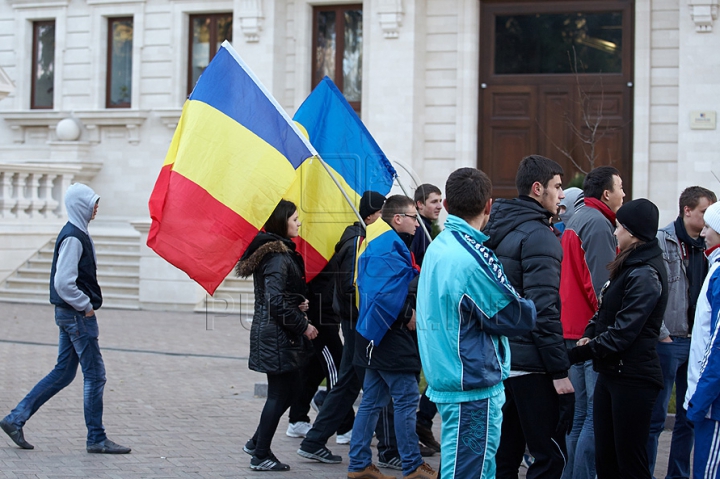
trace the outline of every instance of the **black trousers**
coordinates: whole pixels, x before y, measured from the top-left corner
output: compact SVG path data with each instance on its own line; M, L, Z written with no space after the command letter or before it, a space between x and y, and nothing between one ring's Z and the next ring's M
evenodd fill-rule
M516 479L526 446L536 460L529 468L526 475L526 479L559 479L562 475L566 462L565 431L558 429L559 417L559 404L558 395L553 385L551 375L534 373L510 378L505 381L506 402L502 409L503 415L500 443L496 458L498 479Z
M309 413L311 401L323 379L327 377L327 388L329 392L337 381L339 376L339 370L343 353L343 344L339 335L339 325L335 324L317 326L318 334L313 343L315 353L310 359L302 371L303 383L301 390L297 392L296 399L291 406L289 416L289 423L304 422L310 422ZM346 430L340 430L341 434L350 430L354 419L354 414L341 426Z
M423 393L420 398L419 404L419 408L417 414L417 424L426 428L432 429L433 424L433 420L438 411L436 404L434 403L427 397L426 392Z
M653 408L661 388L646 382L615 378L601 373L595 386L593 418L594 422L596 466L598 479L651 479L646 446L648 439Z
M312 428L300 446L305 450L314 452L321 447L325 446L328 440L336 431L340 433L349 431L352 427L352 420L347 430L343 430L347 422L348 416L354 418L353 405L359 394L364 380L365 369L353 366L353 359L355 348L355 332L348 320L343 320L341 324L345 341L337 383L327 395ZM378 439L378 454L380 459L387 460L399 456L397 448L394 430L394 419L391 406L382 409L376 429L376 435Z
M262 459L267 457L270 451L272 439L276 431L281 417L290 406L294 399L295 394L300 386L300 376L296 370L288 373L276 374L267 374L268 386L267 398L261 414L258 426L252 438L256 442L255 456Z

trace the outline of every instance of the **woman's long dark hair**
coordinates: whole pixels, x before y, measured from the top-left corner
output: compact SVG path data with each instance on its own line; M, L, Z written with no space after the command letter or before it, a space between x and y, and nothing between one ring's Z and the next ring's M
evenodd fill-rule
M645 242L640 240L640 241L634 243L620 253L607 267L610 272L610 280L615 279L619 274L623 267L624 263L631 253L640 246L645 244Z
M271 233L284 237L287 237L288 223L289 218L298 210L295 204L289 201L282 199L266 222L264 226L265 231Z

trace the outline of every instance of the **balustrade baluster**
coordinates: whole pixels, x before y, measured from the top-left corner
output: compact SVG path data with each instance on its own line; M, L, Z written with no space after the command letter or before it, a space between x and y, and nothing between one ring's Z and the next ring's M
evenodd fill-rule
M16 217L22 219L26 219L30 217L27 211L31 203L31 202L27 194L26 184L30 173L21 172L16 175L13 182L13 196L16 200L14 212Z
M12 196L12 179L15 173L9 172L0 172L0 216L7 218L13 217L11 211L15 206L15 201Z
M28 212L31 218L37 218L41 217L40 210L44 207L43 201L40 200L39 195L40 178L43 176L42 173L31 173L28 178L26 188L26 195L30 203L28 208Z
M59 203L53 196L53 184L58 175L50 173L43 176L40 183L40 197L44 203L43 209L41 212L45 218L50 218L57 217L58 215L55 211Z

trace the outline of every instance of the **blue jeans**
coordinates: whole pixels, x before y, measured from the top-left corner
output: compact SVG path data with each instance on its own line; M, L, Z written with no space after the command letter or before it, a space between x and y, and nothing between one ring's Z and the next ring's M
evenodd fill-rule
M569 377L575 391L575 408L572 428L566 439L568 462L561 479L594 479L596 475L595 462L595 444L593 414L593 400L595 385L597 381L598 375L593 369L591 360L586 362L572 365L569 371Z
M355 418L351 440L349 455L349 472L361 471L372 463L372 454L370 446L381 409L393 401L396 439L398 449L402 462L403 475L408 476L424 462L419 450L419 441L416 431L416 411L418 404L419 392L416 374L366 369L363 387L363 397Z
M690 459L694 441L694 432L688 423L683 405L687 388L687 372L691 338L672 337L673 341L669 343L658 342L657 350L664 379L664 389L661 390L653 410L649 437L647 446L650 471L654 473L659 437L664 428L670 396L674 383L676 390L676 414L668 463L667 479L690 478Z
M54 369L38 383L5 419L17 427L23 427L27 420L47 401L72 382L76 374L78 364L81 364L84 380L84 415L88 431L87 440L88 445L99 443L107 439L102 423L104 386L106 381L105 370L98 342L98 326L96 316L86 317L82 312L56 307L55 312L55 321L59 328L58 359Z

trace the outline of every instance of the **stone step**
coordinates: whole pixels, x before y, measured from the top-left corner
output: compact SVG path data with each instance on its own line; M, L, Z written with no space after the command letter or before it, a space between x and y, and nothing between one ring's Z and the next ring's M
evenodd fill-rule
M96 256L98 259L98 266L102 261L121 262L129 260L139 263L139 252L121 251L110 250L106 251L102 251L96 250ZM52 263L53 253L55 252L46 250L40 250L33 260L35 260Z
M96 251L98 269L97 273L104 299L104 307L128 309L139 309L139 259L140 246L138 236L108 235L95 235L93 239ZM52 239L0 286L0 301L17 301L40 304L48 304L50 273L54 251L55 239Z
M98 256L98 275L106 273L111 273L133 275L139 277L139 259L136 255L137 260L131 260L132 256L128 256L126 261L111 261L106 259L105 256ZM34 257L25 264L35 271L45 269L49 273L52 263L52 259Z
M16 302L47 305L49 302L49 291L42 292L23 289L18 289L4 288L0 290L0 302ZM107 293L103 292L103 307L115 309L139 309L139 299L137 295L125 294Z

